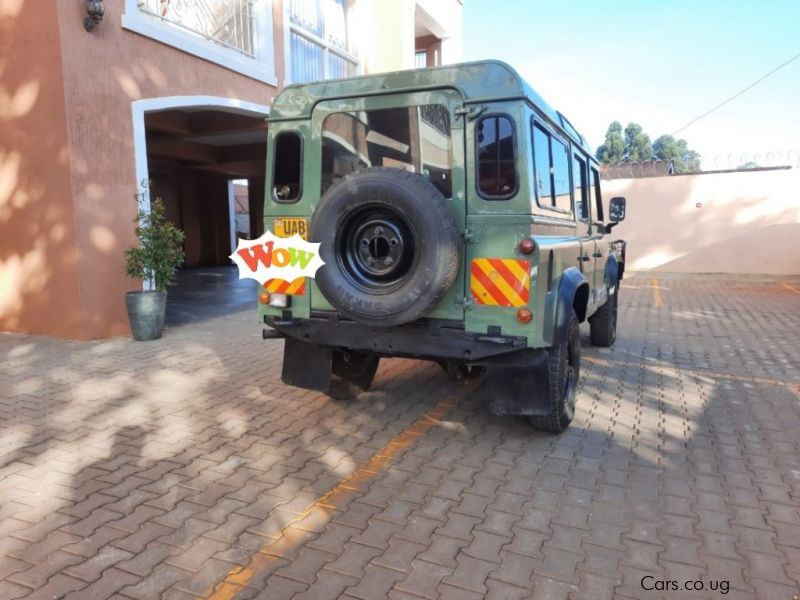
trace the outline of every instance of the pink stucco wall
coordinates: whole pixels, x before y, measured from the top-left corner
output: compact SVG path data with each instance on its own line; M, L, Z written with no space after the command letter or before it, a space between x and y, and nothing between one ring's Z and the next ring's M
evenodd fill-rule
M613 196L625 196L627 200L627 218L614 231L614 236L628 240L628 269L689 273L743 273L789 275L800 274L800 169L672 176L603 181L603 194L606 201Z

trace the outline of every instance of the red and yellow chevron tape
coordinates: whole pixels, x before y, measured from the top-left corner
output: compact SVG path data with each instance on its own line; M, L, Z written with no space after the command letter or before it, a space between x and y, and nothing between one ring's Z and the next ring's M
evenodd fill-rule
M485 258L477 258L472 260L470 286L473 299L478 304L507 307L516 307L528 305L530 296L530 261L521 259Z
M264 284L264 288L271 293L275 293L291 295L304 295L306 287L305 284L305 278L301 277L291 282L281 279L273 279L269 280Z

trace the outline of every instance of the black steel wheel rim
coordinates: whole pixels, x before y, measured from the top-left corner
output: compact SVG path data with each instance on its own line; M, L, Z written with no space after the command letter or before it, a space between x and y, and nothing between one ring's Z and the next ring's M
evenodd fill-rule
M402 285L412 271L417 256L416 237L413 227L398 211L384 206L366 206L351 213L341 224L337 238L337 259L342 271L353 284L362 290L373 293L390 293Z

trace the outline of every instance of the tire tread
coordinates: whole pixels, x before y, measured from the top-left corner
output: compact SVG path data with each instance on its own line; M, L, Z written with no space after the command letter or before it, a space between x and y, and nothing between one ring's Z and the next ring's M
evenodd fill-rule
M619 289L617 284L614 294L609 296L609 298L603 306L589 319L590 329L590 337L592 345L600 347L609 347L613 345L616 339L616 328L617 320L614 313L617 309Z
M560 433L567 429L572 419L567 416L562 409L565 400L562 396L561 383L561 373L567 358L567 351L562 347L567 345L568 340L559 340L559 342L548 350L546 377L547 393L550 400L550 409L547 415L541 416L534 415L530 417L530 422L535 429L553 433ZM567 338L574 334L577 342L577 372L575 376L579 377L580 357L580 337L578 333L578 322L577 315L573 312L570 323L567 329Z

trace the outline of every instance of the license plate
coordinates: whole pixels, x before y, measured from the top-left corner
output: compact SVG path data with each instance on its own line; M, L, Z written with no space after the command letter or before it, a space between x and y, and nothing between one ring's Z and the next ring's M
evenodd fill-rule
M297 234L304 240L308 240L308 223L306 218L274 218L273 233L278 237L287 238Z

